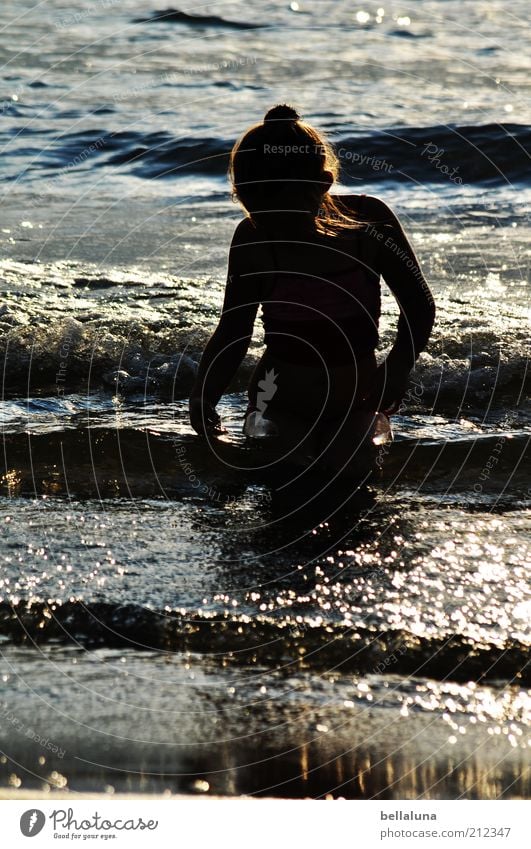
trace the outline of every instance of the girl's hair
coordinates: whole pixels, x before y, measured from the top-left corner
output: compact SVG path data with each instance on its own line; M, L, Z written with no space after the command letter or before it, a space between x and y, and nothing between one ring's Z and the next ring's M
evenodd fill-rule
M285 209L304 210L318 208L315 221L318 228L336 235L347 229L357 228L361 225L339 199L330 195L324 172L329 171L335 181L339 173L339 162L332 145L311 126L302 121L295 109L283 103L266 112L263 123L252 126L234 145L230 156L229 175L233 190L233 197L239 200L251 218L262 211L271 211Z

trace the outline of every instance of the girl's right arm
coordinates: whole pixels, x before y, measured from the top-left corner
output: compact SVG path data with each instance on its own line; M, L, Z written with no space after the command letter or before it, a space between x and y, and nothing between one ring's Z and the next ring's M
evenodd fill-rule
M384 202L376 198L368 198L368 218L375 221L367 226L367 238L376 240L377 248L375 253L379 271L396 299L400 310L396 336L392 349L379 369L378 384L372 398L379 402L377 409L395 411L406 390L409 374L419 355L427 345L435 319L435 306L433 297L411 245L397 217Z

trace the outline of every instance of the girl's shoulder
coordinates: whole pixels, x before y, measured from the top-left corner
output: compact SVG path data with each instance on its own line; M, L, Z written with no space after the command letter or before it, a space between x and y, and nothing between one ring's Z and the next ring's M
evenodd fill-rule
M256 226L249 217L245 217L237 224L232 238L231 247L237 247L251 243L255 243L259 239L259 235Z
M229 256L229 264L235 273L242 272L248 273L261 268L267 260L267 246L263 235L250 218L243 218L236 227L231 242Z
M338 200L357 218L361 221L366 221L371 223L392 224L397 220L395 214L385 201L375 196L361 194L357 195L351 194L342 194L332 196Z

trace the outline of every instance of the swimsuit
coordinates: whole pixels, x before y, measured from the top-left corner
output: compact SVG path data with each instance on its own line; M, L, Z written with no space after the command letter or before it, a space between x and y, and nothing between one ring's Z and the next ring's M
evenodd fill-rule
M269 241L274 268L274 284L262 301L262 318L265 334L265 342L268 352L277 359L302 365L316 365L323 362L330 366L352 364L355 358L369 355L379 346L378 326L381 308L380 275L364 265L364 237L359 242L358 258L351 267L318 275L280 270L274 239Z
M362 408L362 398L371 393L376 364L374 352L379 342L378 327L381 309L380 275L365 267L362 260L352 258L350 267L320 275L309 272L280 271L274 243L270 241L274 267L272 283L262 297L262 318L265 334L266 351L251 381L249 406L245 417L244 432L248 437L281 439L285 458L301 456L304 465L319 460L336 431L346 451L370 463L376 442L391 438L387 417Z
M352 364L355 357L362 357L374 351L378 344L378 325L380 314L380 295L379 276L359 266L327 274L325 277L297 272L277 272L273 286L262 306L262 318L267 349L277 359L302 365L316 365L323 362L330 366Z
M247 413L266 409L261 402L267 402L268 418L275 417L275 412L290 411L306 419L322 414L326 420L341 415L344 410L351 408L356 395L356 403L372 389L371 381L376 367L374 351L378 344L378 327L381 297L379 275L365 268L360 262L351 258L352 265L324 276L298 271L280 271L274 244L270 241L274 265L273 280L262 296L262 318L265 334L266 352L255 372L249 388L250 402Z

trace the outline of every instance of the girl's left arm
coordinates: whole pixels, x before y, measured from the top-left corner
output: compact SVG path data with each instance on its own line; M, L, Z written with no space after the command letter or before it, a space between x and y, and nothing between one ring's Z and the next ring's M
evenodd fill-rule
M220 423L215 407L245 356L249 346L260 300L252 275L247 276L241 272L242 261L237 249L245 244L241 239L240 227L238 227L232 242L229 255L229 268L221 316L217 327L206 346L201 359L196 380L190 398L190 414L192 425L197 432L203 432L206 425L215 426Z

